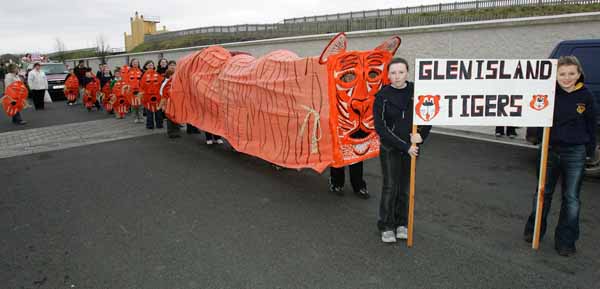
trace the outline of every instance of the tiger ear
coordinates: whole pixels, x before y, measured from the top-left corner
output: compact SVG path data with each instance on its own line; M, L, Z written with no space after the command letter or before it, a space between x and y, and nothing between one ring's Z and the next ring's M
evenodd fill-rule
M346 50L347 44L347 40L346 36L344 32L340 32L340 33L336 35L333 39L331 39L329 43L325 48L321 54L319 61L320 64L325 64L330 56L345 52Z
M389 51L392 55L393 56L401 44L401 38L398 36L394 36L386 40L376 47L375 50L384 51Z

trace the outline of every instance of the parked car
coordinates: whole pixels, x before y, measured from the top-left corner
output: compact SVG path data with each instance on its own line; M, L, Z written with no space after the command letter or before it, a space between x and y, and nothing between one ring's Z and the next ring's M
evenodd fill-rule
M60 100L65 100L64 91L64 85L65 79L68 73L67 67L62 63L41 63L41 70L45 73L48 80L48 91L50 94L53 101ZM33 67L34 63L29 63L27 67L27 74Z
M559 42L550 55L550 58L559 58L560 56L573 55L577 57L581 63L583 67L585 78L585 86L591 91L594 96L598 125L596 131L598 141L600 141L600 52L600 39L592 39L590 40L571 40ZM594 158L589 161L586 166L586 176L600 176L600 146L597 146ZM530 142L534 144L539 144L542 140L536 128L528 128L526 138Z

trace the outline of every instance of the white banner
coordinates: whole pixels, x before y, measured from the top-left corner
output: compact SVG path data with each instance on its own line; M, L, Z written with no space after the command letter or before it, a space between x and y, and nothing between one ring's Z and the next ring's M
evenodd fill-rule
M421 125L500 126L525 126L552 127L555 95L557 60L551 59L417 59L415 67L414 116L414 124Z

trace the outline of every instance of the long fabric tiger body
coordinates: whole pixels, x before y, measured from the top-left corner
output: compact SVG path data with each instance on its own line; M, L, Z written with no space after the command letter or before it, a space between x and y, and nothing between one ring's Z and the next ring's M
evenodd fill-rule
M327 45L320 57L302 58L287 50L277 50L257 59L247 54L234 55L220 46L211 46L179 60L177 72L174 74L170 100L166 108L166 113L174 122L191 124L203 130L225 137L237 151L256 156L278 165L290 168L310 168L320 172L329 166L338 167L358 162L378 155L379 141L374 129L372 111L373 96L386 82L387 69L386 65L400 45L400 38L396 36L387 40L373 50L365 51L346 51L346 34L340 33Z

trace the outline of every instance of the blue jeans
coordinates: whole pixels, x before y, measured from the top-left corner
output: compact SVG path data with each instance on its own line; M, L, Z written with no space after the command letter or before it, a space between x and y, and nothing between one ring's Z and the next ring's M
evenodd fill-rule
M399 226L406 226L408 215L408 193L410 182L410 170L411 158L409 154L393 148L390 148L380 145L380 161L382 169L383 181L379 213L379 219L377 225L380 231L394 230Z
M584 174L586 151L585 145L569 145L567 146L555 146L550 148L548 154L548 162L542 215L541 230L541 237L545 234L547 223L547 216L550 210L553 195L559 176L561 179L561 186L562 200L558 224L555 231L555 246L563 248L574 248L579 236L580 192ZM534 196L532 212L528 219L525 229L525 234L532 234L534 229L537 200L537 192Z

